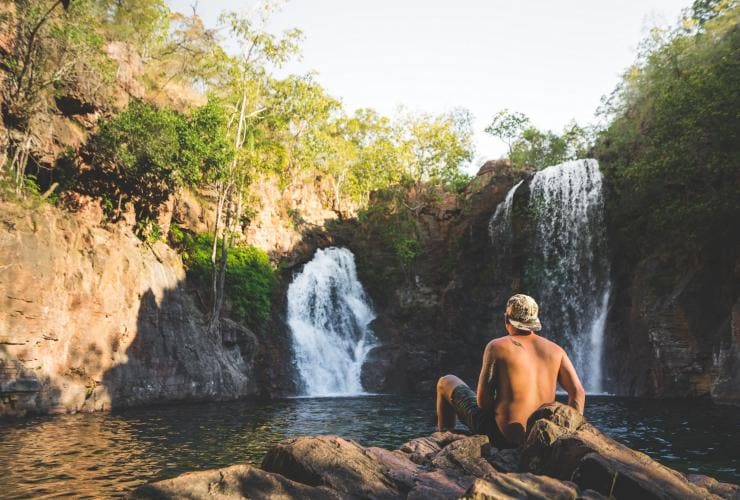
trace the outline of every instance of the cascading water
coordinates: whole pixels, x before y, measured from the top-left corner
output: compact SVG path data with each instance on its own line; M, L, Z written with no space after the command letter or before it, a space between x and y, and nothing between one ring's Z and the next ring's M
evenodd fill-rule
M532 246L533 250L525 274L525 283L531 287L540 304L542 320L550 332L557 335L583 379L587 390L593 393L602 391L602 359L603 336L610 291L608 250L606 242L602 177L596 160L578 160L550 167L536 173L530 184L530 209L536 219L535 237Z
M298 371L303 380L305 395L320 396L350 395L364 393L360 378L362 365L375 340L369 324L376 317L367 300L363 287L357 278L354 257L349 249L332 247L318 250L313 258L294 279L287 291L288 311L288 324L291 330Z
M591 393L602 392L602 368L603 338L611 286L609 278L610 268L606 241L602 176L595 160L577 160L550 167L536 173L529 183L529 212L534 218L534 239L526 243L527 260L522 291L533 296L539 303L544 335L554 339L567 351L583 381L587 391ZM514 196L520 184L515 185L491 218L489 230L496 253L510 252L511 238L511 215ZM503 250L499 244L506 244Z
M512 187L506 196L504 201L498 205L494 213L489 222L488 230L491 241L495 249L499 249L505 253L511 248L512 211L514 195L523 181L520 181Z

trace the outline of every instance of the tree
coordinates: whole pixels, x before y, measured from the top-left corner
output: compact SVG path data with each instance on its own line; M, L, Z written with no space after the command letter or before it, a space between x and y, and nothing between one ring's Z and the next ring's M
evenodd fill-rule
M539 169L558 164L569 159L571 159L568 154L568 146L565 140L556 134L550 131L543 132L534 127L528 127L521 134L512 145L512 151L510 157L513 165L518 166L528 165L533 166Z
M4 122L9 125L7 141L10 160L9 169L15 173L16 187L19 193L25 181L25 173L35 135L46 125L42 116L55 106L54 99L56 91L81 79L91 80L104 87L112 76L112 68L102 50L104 39L100 33L100 19L94 15L95 5L93 0L76 0L68 2L46 0L42 1L16 0L15 39L11 52L3 61L3 65L8 74L3 83L2 94Z
M405 157L406 175L414 182L418 193L423 182L439 182L450 187L459 187L467 181L467 177L462 170L463 163L470 160L473 155L471 116L466 110L456 110L445 114L434 116L426 114L406 116L402 123L403 128L401 146Z
M225 141L226 116L219 102L213 100L195 111L188 117L168 109L160 109L138 100L133 100L127 109L111 118L102 121L97 132L89 141L84 151L85 160L94 167L80 179L80 188L103 199L109 216L117 219L128 202L133 202L140 229L156 217L160 206L178 187L195 185L205 179L218 174L219 165L231 159L232 152Z
M512 147L515 140L520 137L523 131L530 126L530 121L527 116L519 112L510 112L507 108L496 114L490 124L485 128L485 132L499 138L507 145L509 158L512 154Z
M593 140L593 131L579 126L575 121L571 121L564 129L560 135L552 131L543 131L532 125L527 117L520 113L512 113L507 110L503 110L498 113L491 124L486 128L486 132L500 138L506 142L509 148L508 156L513 166L519 168L526 165L540 169L566 161L587 157Z
M602 110L610 124L600 135L597 147L603 170L612 188L612 206L609 212L618 239L631 259L638 259L650 252L662 250L674 259L697 259L714 248L737 249L740 238L737 222L740 218L740 194L737 181L739 150L738 150L740 67L737 55L740 44L740 32L737 28L738 6L733 1L695 2L693 12L659 44L642 54L629 70Z
M233 243L233 236L240 221L244 203L244 193L250 179L249 166L243 161L251 156L242 152L243 147L253 148L254 143L247 141L254 126L254 122L267 109L261 105L260 98L264 95L267 84L267 65L280 66L298 49L297 42L301 35L299 30L289 30L279 37L264 31L259 24L264 25L272 8L271 4L265 4L258 24L234 12L223 13L221 23L229 29L239 47L239 55L231 61L230 70L231 81L225 92L233 102L229 131L233 143L234 156L216 178L215 187L217 194L216 219L214 225L214 237L211 257L212 267L212 307L209 330L213 332L219 330L229 249ZM218 247L220 243L220 257L217 263Z

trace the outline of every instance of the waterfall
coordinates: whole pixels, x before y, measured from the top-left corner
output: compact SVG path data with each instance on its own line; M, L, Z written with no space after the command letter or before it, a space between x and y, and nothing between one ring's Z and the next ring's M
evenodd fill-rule
M488 230L490 239L495 249L505 252L509 250L511 245L511 221L513 201L515 193L523 181L520 181L512 187L507 194L504 201L498 205L494 213L489 222Z
M362 364L375 339L368 325L375 317L374 311L368 303L363 287L357 278L354 257L349 249L332 247L318 250L313 258L294 279L287 291L288 311L287 317L292 336L298 371L304 383L304 394L312 396L349 395L364 393L360 378Z
M610 271L605 229L604 200L602 186L602 177L596 160L577 160L550 167L536 173L531 181L529 207L535 218L535 235L525 274L525 283L539 302L543 328L555 336L570 356L588 391L592 393L602 392L602 363L604 330L611 285L609 279Z
M609 279L610 269L605 230L604 199L602 189L602 176L595 160L577 160L546 168L536 173L529 182L529 213L533 216L532 241L525 242L527 260L524 276L523 289L514 291L532 295L540 305L540 315L543 325L543 335L558 342L568 353L589 393L602 393L602 369L603 339L611 287ZM505 200L497 208L489 223L489 234L498 259L510 255L512 243L512 204L520 182L510 190ZM506 265L511 265L511 261L503 260Z

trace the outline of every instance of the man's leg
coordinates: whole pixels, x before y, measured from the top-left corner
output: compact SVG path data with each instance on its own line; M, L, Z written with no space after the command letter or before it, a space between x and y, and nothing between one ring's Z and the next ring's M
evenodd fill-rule
M453 375L445 375L438 380L437 387L437 395L436 406L438 426L438 431L451 430L455 427L456 419L456 413L451 403L452 393L456 387L464 383L461 379Z

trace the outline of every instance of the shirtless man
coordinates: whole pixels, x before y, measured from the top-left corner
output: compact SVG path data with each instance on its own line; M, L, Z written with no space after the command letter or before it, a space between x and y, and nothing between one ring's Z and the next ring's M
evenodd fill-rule
M528 295L516 294L509 299L506 306L505 325L508 335L489 342L485 349L476 394L461 379L451 374L440 378L437 385L437 409L438 427L440 431L453 429L458 416L474 433L488 435L491 444L498 448L515 448L526 439L526 423L530 415L541 405L555 401L556 383L560 384L568 393L568 404L583 414L585 399L585 392L573 366L564 350L554 343L534 333L541 329L537 303Z

